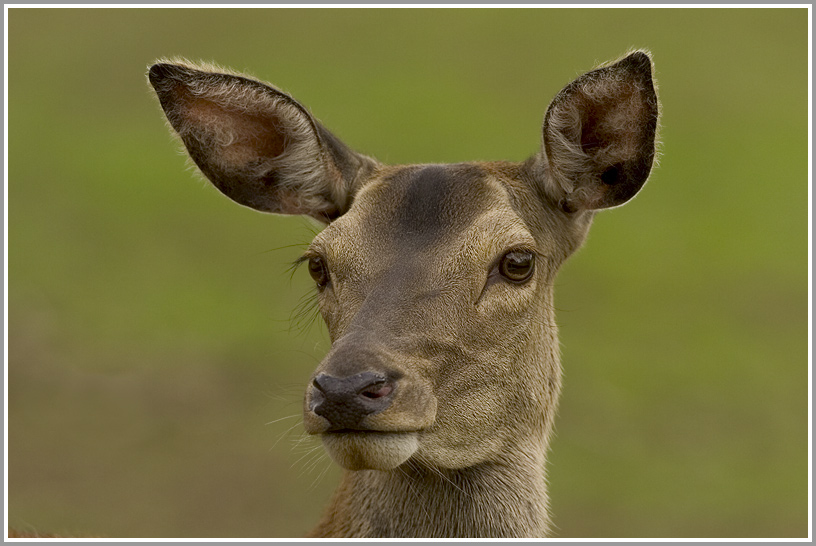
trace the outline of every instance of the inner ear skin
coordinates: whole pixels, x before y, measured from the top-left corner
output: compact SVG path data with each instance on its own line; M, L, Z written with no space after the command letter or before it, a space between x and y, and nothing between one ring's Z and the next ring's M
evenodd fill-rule
M285 135L280 129L282 122L271 114L258 115L232 110L206 99L198 98L182 107L188 119L195 120L199 126L208 127L207 132L214 135L210 142L199 144L209 147L218 148L218 152L208 151L211 157L218 157L225 167L242 170L280 156L285 150Z
M602 183L608 186L613 186L617 184L624 179L621 171L623 166L622 162L617 164L612 166L602 173L601 178Z

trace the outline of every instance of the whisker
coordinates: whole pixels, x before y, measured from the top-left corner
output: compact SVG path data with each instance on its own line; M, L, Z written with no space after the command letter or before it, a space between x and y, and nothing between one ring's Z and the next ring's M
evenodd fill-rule
M321 446L315 446L309 450L303 455L290 465L290 469L294 468L297 464L309 455L313 453L317 450L321 448Z
M292 450L303 448L302 444L307 441L314 440L314 437L304 432L300 436L300 437L292 441L293 443Z
M313 481L309 487L309 491L313 490L327 473L331 467L331 464L324 464L324 468ZM325 451L321 456L319 460L324 461L327 457Z
M301 424L300 420L293 425L287 429L287 430L280 434L278 438L273 444L270 448L270 451L274 449L277 444L279 443L282 438L288 434L297 427L301 425Z
M300 415L296 414L293 415L285 416L275 420L265 423L265 425L270 425L276 423L285 419L300 417Z
M422 499L414 488L412 484L412 479L410 475L402 468L398 467L398 469L406 478L406 483L408 488L411 493L424 514L429 521L433 521L428 511L422 502ZM419 468L413 463L409 460L407 464L415 471L419 471Z

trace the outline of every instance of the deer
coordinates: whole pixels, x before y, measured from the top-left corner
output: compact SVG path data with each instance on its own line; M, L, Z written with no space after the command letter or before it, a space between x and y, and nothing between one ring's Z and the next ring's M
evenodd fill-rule
M320 123L301 103L269 83L216 66L179 59L159 60L149 68L147 76L170 126L199 170L221 192L239 204L261 212L312 217L323 226L297 261L309 270L331 346L309 378L303 399L304 431L319 438L328 454L344 470L339 485L310 537L542 537L552 530L545 467L561 386L560 352L554 310L554 280L561 265L583 245L596 212L628 203L645 185L655 163L659 110L651 53L635 50L578 76L553 98L544 115L540 150L524 162L506 161L389 165L351 149Z

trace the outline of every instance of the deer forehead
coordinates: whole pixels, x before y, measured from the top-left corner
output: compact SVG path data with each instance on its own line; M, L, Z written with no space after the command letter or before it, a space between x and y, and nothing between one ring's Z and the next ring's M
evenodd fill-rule
M447 268L468 265L482 266L496 258L496 254L513 247L535 248L536 242L523 220L513 208L507 189L489 170L477 164L390 167L382 170L359 191L349 212L326 228L315 240L312 247L327 256L336 268L353 270L361 266L368 267L385 266L396 261L403 263L420 260L423 269L441 272Z

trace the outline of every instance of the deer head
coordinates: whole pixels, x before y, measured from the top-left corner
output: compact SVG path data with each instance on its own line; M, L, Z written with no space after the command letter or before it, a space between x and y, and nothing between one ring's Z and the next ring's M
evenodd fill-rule
M304 401L304 423L307 433L319 435L332 458L349 472L316 534L343 536L538 536L547 529L543 467L560 389L559 349L553 311L553 281L561 265L583 242L595 211L628 202L646 182L654 160L658 107L649 55L639 51L578 77L555 97L544 116L542 150L524 163L504 162L389 166L351 150L318 122L300 103L271 85L220 69L181 62L161 62L150 68L149 78L172 127L201 171L221 192L240 204L265 212L307 215L327 224L300 258L313 278L332 346L307 383ZM456 493L447 483L470 489L466 496ZM457 522L446 521L446 513L456 513ZM409 507L416 500L425 512Z

